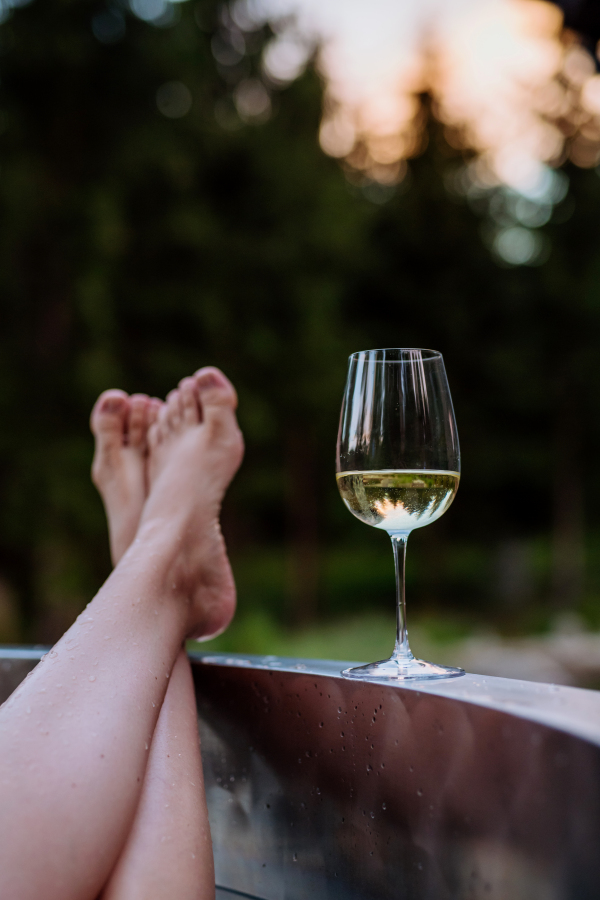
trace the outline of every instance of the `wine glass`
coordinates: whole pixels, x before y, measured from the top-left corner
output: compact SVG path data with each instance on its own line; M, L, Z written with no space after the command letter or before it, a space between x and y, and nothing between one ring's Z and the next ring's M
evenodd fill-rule
M400 681L454 677L465 673L462 669L434 664L414 657L409 647L406 625L404 584L406 543L410 531L432 523L447 510L455 496L460 478L460 452L454 413L442 355L436 351L424 349L376 349L351 354L341 413L337 445L336 478L341 497L350 511L363 522L388 532L391 538L395 562L397 605L397 633L394 651L390 659L344 670L343 675L350 678Z

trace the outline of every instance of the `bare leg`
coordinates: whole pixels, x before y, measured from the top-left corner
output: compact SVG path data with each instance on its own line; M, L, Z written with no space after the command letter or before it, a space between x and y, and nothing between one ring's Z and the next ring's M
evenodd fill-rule
M152 740L140 801L126 845L102 894L102 900L149 900L176 897L180 900L209 900L214 897L214 868L197 728L197 716L191 670L186 654L182 650L174 667ZM136 511L111 489L114 483L132 475L132 461L128 459L129 471L118 471L124 460L118 457L106 466L107 455L97 452L95 482L102 496L113 532L124 534L122 519L129 523ZM102 420L114 413L105 409L100 399L95 408L96 431L101 435L113 431ZM138 456L138 466L144 466L145 460Z
M129 833L138 806L150 743L169 677L185 635L208 633L209 627L219 622L218 593L224 587L223 621L232 613L230 571L219 565L218 513L222 494L241 461L242 445L233 414L235 394L222 378L202 392L203 422L177 421L175 415L163 419L148 499L135 541L89 607L0 711L0 896L22 900L43 896L49 900L93 900L107 881Z
M185 651L181 651L175 665L153 738L141 798L129 838L102 896L102 900L211 900L215 893L214 869L198 737L195 697L190 665Z

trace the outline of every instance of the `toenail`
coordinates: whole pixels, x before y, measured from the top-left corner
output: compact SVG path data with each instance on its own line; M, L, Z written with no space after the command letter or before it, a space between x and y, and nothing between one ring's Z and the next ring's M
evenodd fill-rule
M116 413L120 411L122 407L123 403L122 398L108 398L104 400L99 410L104 413Z
M204 375L199 376L197 383L199 388L204 389L208 389L223 386L222 382L212 373L207 373Z

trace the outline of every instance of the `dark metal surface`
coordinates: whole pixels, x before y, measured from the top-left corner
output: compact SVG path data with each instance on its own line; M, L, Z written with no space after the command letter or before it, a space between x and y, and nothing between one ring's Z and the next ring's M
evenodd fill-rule
M0 703L4 702L39 661L48 648L34 648L30 647L16 648L0 647Z
M596 900L600 894L600 698L596 692L471 676L435 686L403 688L343 680L335 674L342 664L211 657L194 661L201 733L218 884L269 900L388 900L397 900L484 900Z
M452 681L403 687L347 681L338 676L343 663L257 658L193 656L206 782L218 885L217 900L240 897L270 900L494 900L597 900L600 893L600 692L469 675ZM8 695L40 658L44 650L0 649L0 701Z

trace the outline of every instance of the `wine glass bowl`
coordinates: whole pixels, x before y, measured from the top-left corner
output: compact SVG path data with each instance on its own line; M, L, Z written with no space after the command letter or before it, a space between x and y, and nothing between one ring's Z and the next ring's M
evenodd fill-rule
M411 348L360 351L351 356L341 414L337 445L336 478L342 499L350 511L363 522L388 532L392 541L396 572L397 602L397 632L395 649L390 659L346 670L342 674L355 678L405 680L452 677L464 674L462 669L437 665L414 657L409 648L405 615L404 574L406 543L409 533L436 520L448 509L456 494L460 479L460 452L454 412L442 356L437 351Z

